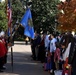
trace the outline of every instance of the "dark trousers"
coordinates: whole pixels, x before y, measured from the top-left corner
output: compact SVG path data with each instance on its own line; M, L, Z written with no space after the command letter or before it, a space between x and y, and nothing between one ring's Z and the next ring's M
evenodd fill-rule
M4 57L0 57L0 70L3 66L4 64Z
M56 69L54 59L54 52L52 52L51 60L52 64L52 67L53 71Z
M32 56L34 60L36 59L35 48L35 46L31 46Z
M33 58L35 61L36 59L35 48L34 46L32 50Z
M40 46L39 49L38 58L42 63L45 62L45 53L46 55L44 48L44 46Z
M8 63L7 62L7 53L4 57L4 64Z
M76 53L73 59L73 61L71 65L72 65L72 75L76 75Z

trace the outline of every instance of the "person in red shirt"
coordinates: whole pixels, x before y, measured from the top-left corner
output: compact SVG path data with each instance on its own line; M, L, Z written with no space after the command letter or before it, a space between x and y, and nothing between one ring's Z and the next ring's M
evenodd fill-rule
M4 38L4 34L2 33L0 33L1 37L0 35L0 72L2 72L3 66L5 63L5 61L7 53L6 43Z
M59 66L60 54L60 50L59 46L60 48L59 43L56 43L56 49L54 55L54 60L56 69L59 70Z

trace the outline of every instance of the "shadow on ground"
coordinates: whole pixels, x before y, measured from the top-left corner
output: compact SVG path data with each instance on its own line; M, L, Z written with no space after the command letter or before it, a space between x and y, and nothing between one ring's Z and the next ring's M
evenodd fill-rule
M6 65L7 68L5 71L6 74L4 74L4 75L50 75L46 72L43 71L42 64L37 62L37 61L33 61L30 56L31 55L30 52L26 52L26 53L15 52L13 53L13 72L12 72L12 66L11 66L11 53L10 52L8 53L8 61ZM9 74L6 73L9 73ZM12 73L13 73L13 74ZM0 74L1 75L1 74ZM2 75L3 75L3 74Z
M9 50L8 54L6 68L7 66L7 68L4 73L0 73L0 75L49 75L49 73L44 71L43 72L42 63L40 63L37 61L33 61L31 57L30 58L31 54L31 49L30 45L25 45L25 42L21 42L17 41L15 42L13 43L15 43L13 47L13 67L10 65L12 65L11 62L11 50Z

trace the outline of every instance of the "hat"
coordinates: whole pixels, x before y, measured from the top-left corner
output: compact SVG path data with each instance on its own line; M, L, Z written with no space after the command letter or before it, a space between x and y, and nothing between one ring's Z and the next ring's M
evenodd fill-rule
M4 36L5 35L4 31L1 31L0 36Z

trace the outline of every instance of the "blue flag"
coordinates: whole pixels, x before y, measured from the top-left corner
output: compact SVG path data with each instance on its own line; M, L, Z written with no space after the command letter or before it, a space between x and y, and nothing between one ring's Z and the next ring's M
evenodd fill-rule
M33 39L34 39L34 30L32 21L32 17L30 9L28 8L25 13L21 21L21 24L24 28L24 35L25 35Z

